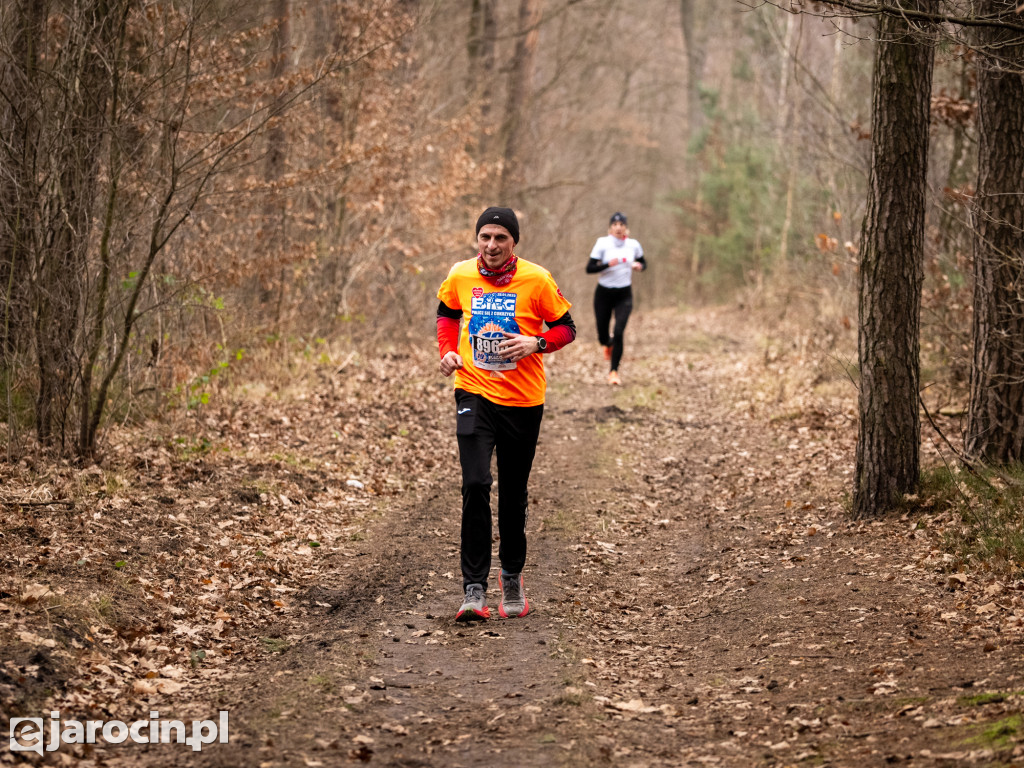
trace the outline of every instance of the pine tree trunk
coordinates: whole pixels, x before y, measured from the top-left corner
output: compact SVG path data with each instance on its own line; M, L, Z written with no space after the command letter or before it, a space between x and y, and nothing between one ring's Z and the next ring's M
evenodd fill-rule
M859 362L860 370L859 421L853 513L857 518L881 514L918 487L920 466L919 375L919 337L930 100L934 55L932 44L903 19L885 15L880 18L873 84L872 150L867 209L862 231L859 297ZM932 11L936 0L907 0L904 5Z
M1019 33L991 29L980 32L978 68L978 127L979 143L978 182L974 213L974 262L975 276L973 326L972 331L974 347L966 444L968 454L999 464L1024 461L1024 145L1024 37ZM978 12L983 15L1001 13L1013 21L1017 0L984 0Z

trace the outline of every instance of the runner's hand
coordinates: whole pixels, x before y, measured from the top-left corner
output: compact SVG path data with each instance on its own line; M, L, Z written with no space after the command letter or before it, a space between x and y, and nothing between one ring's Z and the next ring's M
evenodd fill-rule
M441 360L439 366L440 372L446 377L450 376L453 372L464 367L464 363L462 357L457 353L453 351L448 351Z
M505 360L512 361L517 361L526 357L539 351L536 338L532 336L504 332L505 340L498 345L499 352Z

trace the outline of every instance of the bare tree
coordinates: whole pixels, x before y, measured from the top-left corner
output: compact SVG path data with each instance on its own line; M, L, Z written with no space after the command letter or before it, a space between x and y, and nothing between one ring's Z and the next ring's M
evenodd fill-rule
M492 105L490 90L495 68L495 49L497 30L495 0L472 0L467 38L467 89L471 100L478 99L480 103L480 114L484 125L488 121ZM480 155L486 154L486 137L482 135L480 143Z
M108 113L115 86L109 52L122 50L131 0L84 0L66 7L42 3L21 17L21 31L35 39L26 58L12 60L15 80L31 88L21 103L19 134L27 137L21 160L30 164L14 173L23 181L18 191L23 230L31 240L29 266L33 339L38 371L35 405L36 432L41 443L65 446L71 401L82 374L80 320L87 312L83 305L88 287L85 277ZM52 11L65 22L57 29L45 22Z
M934 55L932 40L918 27L896 14L879 18L873 86L872 149L867 214L863 223L859 294L859 361L860 369L859 420L853 512L858 517L874 516L887 510L905 494L915 491L919 482L920 465L919 376L919 339L930 100ZM934 11L936 0L903 0L897 5L910 11Z
M509 70L509 84L503 131L504 139L504 163L499 196L501 200L510 202L523 180L523 137L528 124L528 113L532 92L532 81L534 74L534 63L539 35L542 7L542 0L520 0L518 19L518 34L513 58Z
M687 115L691 140L703 129L704 119L700 93L701 92L705 55L702 37L693 0L680 0L681 26L686 53L687 69L686 93Z
M15 386L17 361L25 352L31 340L30 303L30 257L32 250L32 230L29 218L36 177L31 171L35 164L36 137L41 128L41 118L36 102L39 49L43 36L44 6L34 0L21 0L0 7L0 33L8 45L9 64L0 71L0 166L4 170L0 174L0 303L3 308L0 333L0 365L3 377L3 407L6 412L9 433L8 455L13 451L20 420L16 403Z
M785 270L789 255L789 239L792 226L797 167L792 156L796 142L791 140L790 135L793 108L789 85L794 65L792 60L795 54L794 47L798 29L802 22L800 15L791 9L787 15L786 28L782 49L778 96L778 104L775 143L776 162L781 161L782 166L788 169L785 196L785 211L780 233L777 265L781 269Z
M264 248L272 254L279 254L286 249L288 219L285 198L278 186L284 174L287 157L287 147L285 131L281 120L272 120L268 127L266 139L267 145L266 163L264 173L268 188L263 214ZM269 76L272 82L279 84L288 73L291 53L291 33L290 0L274 0L272 8L274 30L271 37L271 52ZM276 288L276 299L274 311L274 327L279 331L282 306L287 283L283 266L276 287L273 280L265 278L262 293L265 302L272 299Z
M26 263L29 304L19 306L5 299L5 314L32 318L32 343L36 359L35 429L41 443L73 448L81 457L94 457L103 414L122 387L121 372L148 308L144 301L158 259L174 236L194 221L194 212L217 178L239 160L256 135L338 66L339 57L328 58L312 77L261 90L258 79L244 96L222 85L242 72L249 61L218 58L214 36L227 33L224 4L197 2L146 9L133 0L79 0L73 3L26 3L7 16L0 53L5 61L2 102L12 106L3 117L14 128L3 143L12 182L3 193L15 199L6 222L20 233L8 264ZM200 53L208 58L200 68L195 64ZM78 428L70 428L74 409Z

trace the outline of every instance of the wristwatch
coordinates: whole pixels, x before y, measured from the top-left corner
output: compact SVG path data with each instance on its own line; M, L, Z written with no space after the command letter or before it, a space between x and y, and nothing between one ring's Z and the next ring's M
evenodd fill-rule
M547 341L544 337L540 336L536 336L535 338L537 342L538 346L538 351L542 353L547 350Z

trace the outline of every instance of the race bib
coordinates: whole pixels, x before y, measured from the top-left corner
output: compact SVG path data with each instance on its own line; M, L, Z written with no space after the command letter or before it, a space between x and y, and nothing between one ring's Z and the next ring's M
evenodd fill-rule
M505 360L501 355L499 346L505 339L504 332L520 334L519 326L515 320L516 293L484 293L472 298L472 315L468 330L472 354L472 362L479 369L491 371L504 371L516 369L517 365L514 361Z

